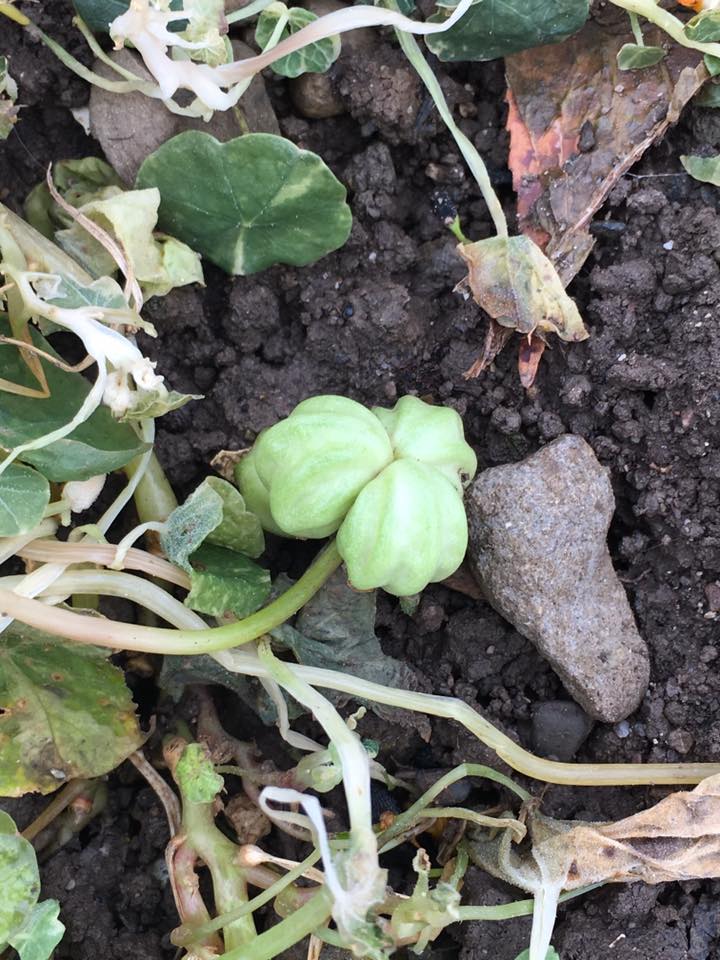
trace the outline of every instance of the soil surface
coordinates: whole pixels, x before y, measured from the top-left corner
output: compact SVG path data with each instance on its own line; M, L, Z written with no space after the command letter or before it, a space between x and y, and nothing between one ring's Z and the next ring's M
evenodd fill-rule
M676 128L620 181L596 221L597 246L571 289L592 332L586 343L546 351L535 387L523 390L510 350L475 382L461 377L481 350L487 318L452 289L464 274L453 243L433 209L432 191L444 188L459 208L465 233L476 240L492 233L486 206L419 86L386 36L376 34L362 55L349 55L336 67L333 82L346 112L327 120L299 117L283 81L267 80L282 132L299 145L319 152L349 188L355 224L347 246L308 269L277 267L253 277L231 279L208 265L206 288L184 289L148 304L146 315L158 327L159 339L142 343L174 388L206 397L159 421L158 452L180 497L190 492L220 448L241 448L310 393L344 393L364 402L387 404L408 391L456 406L483 467L515 461L567 431L584 437L610 471L617 504L610 549L652 657L652 684L638 712L614 728L596 724L574 759L606 761L720 760L720 675L717 669L720 604L720 329L716 320L720 288L720 192L682 173L680 154L715 152L720 145L720 113L690 107ZM166 829L160 807L133 770L122 770L111 779L108 810L43 866L44 895L58 897L68 932L57 958L160 960L174 955L166 934L177 922L162 868ZM405 616L391 597L379 602L379 631L386 652L412 665L426 689L463 698L531 749L548 732L532 722L538 703L568 699L557 678L524 639L482 602L437 585L427 589L415 614ZM554 942L563 960L611 956L618 960L706 960L720 955L720 882L605 888L562 908ZM16 210L52 160L98 153L68 109L86 104L88 89L27 34L4 23L1 38L24 105L16 131L0 149L0 197ZM502 64L435 65L464 129L484 155L511 215ZM429 744L408 724L392 728L369 717L362 731L381 740L381 760L391 768L446 768L462 761L494 762L488 751L452 725L434 721ZM604 820L627 815L659 799L663 789L581 790L550 786L544 793L543 810L559 817ZM528 943L529 920L452 927L432 951L469 960L512 960ZM27 6L41 25L87 61L84 46L68 33L69 3ZM516 892L472 868L465 887L465 902L497 903L518 897ZM4 804L24 824L47 801L36 799ZM236 725L252 722L240 712Z

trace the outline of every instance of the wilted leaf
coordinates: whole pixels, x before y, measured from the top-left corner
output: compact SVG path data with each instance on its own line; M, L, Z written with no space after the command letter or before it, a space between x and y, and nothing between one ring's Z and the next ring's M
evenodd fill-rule
M528 48L560 41L581 28L589 14L589 0L486 0L482 0L472 6L459 22L446 31L429 35L426 40L429 49L443 61L483 61L495 59ZM436 22L447 19L457 4L451 0L440 3L441 11L429 19Z
M80 207L106 186L123 187L122 182L110 165L98 157L89 157L56 162L53 166L53 178L56 189L67 202L76 207ZM73 218L51 196L47 182L43 180L33 188L27 197L24 206L26 220L37 230L52 241L57 230L72 227Z
M203 804L212 803L216 796L224 787L223 777L216 773L212 762L205 747L198 743L189 743L184 749L173 771L173 776L181 790L184 803Z
M685 104L696 94L708 77L700 53L675 45L660 64L640 71L627 71L618 83L616 57L626 38L606 32L598 23L590 22L576 35L562 43L526 51L507 58L510 147L509 163L518 200L517 206L520 229L539 244L555 264L566 286L582 266L594 243L589 231L591 219L617 181L678 118ZM651 29L646 38L657 47L667 37Z
M459 244L457 250L469 269L468 284L475 300L497 325L514 330L526 338L519 365L523 384L528 387L532 384L543 349L546 334L555 333L563 340L574 342L586 339L588 335L576 305L567 294L553 265L529 237L518 236L509 238L495 237L473 243ZM499 330L491 328L483 355L466 373L466 377L477 376L491 361L506 339Z
M720 187L720 155L716 155L711 157L691 156L681 156L680 159L683 166L688 173L695 179L702 182L706 182Z
M627 43L622 46L617 55L617 61L619 69L625 71L643 69L657 64L665 57L666 53L664 48L656 46L641 46L637 44Z
M161 537L162 548L170 560L192 574L191 556L205 541L237 552L256 559L264 551L264 535L259 520L246 509L243 497L233 485L218 477L207 477L185 501L174 510L168 519Z
M251 133L222 144L205 132L187 130L168 141L145 160L138 174L137 187L157 187L161 193L160 226L232 274L249 275L278 262L302 267L343 245L349 234L352 220L345 189L319 157L274 134Z
M64 935L65 927L58 919L60 908L59 902L52 900L47 900L35 905L23 926L10 938L9 943L17 952L20 960L48 960Z
M339 571L331 577L321 589L305 606L297 618L295 628L286 624L272 632L272 636L291 649L299 661L303 664L350 673L370 681L402 689L418 689L418 678L406 664L385 654L375 633L376 605L376 591L358 592L349 587L345 574ZM402 713L370 702L367 707L380 716L391 717L402 724L408 718ZM409 722L424 736L429 735L429 726L426 719L413 715Z
M145 450L145 446L129 425L117 423L106 406L100 406L91 417L66 437L40 449L27 451L22 454L22 460L33 465L50 481L83 480L121 468ZM3 392L0 396L0 446L7 450L43 436L70 421L82 404L90 388L89 382L79 373L68 372L42 360L42 365L51 393L45 400ZM0 378L29 387L37 385L17 348L9 344L0 344ZM38 332L32 330L33 344L54 356L58 356L50 345ZM10 331L7 322L0 321L0 332L9 337ZM92 288L82 288L65 278L63 283L86 292Z
M244 618L261 607L270 594L271 584L269 572L240 553L206 542L190 556L192 588L184 602L189 607L201 613L216 616L232 613L238 618Z
M158 418L173 410L180 408L190 401L202 399L201 395L189 395L163 389L135 391L127 410L119 419L120 422L136 421Z
M301 49L277 60L270 67L277 75L293 78L305 73L323 73L338 59L341 48L340 37L330 37L309 44ZM317 16L310 11L300 7L288 8L276 0L263 10L256 24L255 39L261 49L265 49L281 17L287 15L288 21L277 42L285 39L317 19Z
M643 881L652 884L671 881L720 877L720 774L703 780L694 790L673 793L646 811L613 823L594 823L559 821L538 814L531 803L527 810L529 844L514 845L510 831L494 837L475 831L470 847L471 859L489 873L534 894L536 898L535 922L543 912L551 927L545 931L549 937L560 890L573 890L595 883Z
M67 642L19 624L14 624L0 636L0 796L18 796L30 791L51 792L70 778L99 776L114 768L140 745L141 737L130 694L125 685L122 672L108 661L106 650Z

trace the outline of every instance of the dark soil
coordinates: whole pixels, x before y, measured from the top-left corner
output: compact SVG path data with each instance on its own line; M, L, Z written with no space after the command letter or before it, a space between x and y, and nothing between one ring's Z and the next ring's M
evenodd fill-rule
M159 453L180 496L194 487L217 450L242 447L308 394L344 392L364 402L388 403L407 391L436 398L459 409L483 467L515 461L566 431L584 436L610 471L618 503L611 535L612 552L652 655L652 684L639 711L614 729L597 724L576 759L606 761L720 760L720 692L716 618L720 613L720 330L717 323L720 273L720 193L680 173L679 155L720 147L719 114L690 107L679 126L619 183L598 219L615 225L599 229L595 251L572 287L593 335L583 344L546 352L535 388L522 390L510 351L475 382L461 378L482 346L486 321L475 306L452 291L463 272L430 200L437 186L447 190L459 207L465 232L475 239L492 233L487 211L455 150L387 38L377 36L369 53L340 64L335 82L348 112L331 120L305 120L294 113L282 82L268 81L283 132L295 142L319 152L349 187L356 225L345 248L306 269L274 268L254 277L230 279L208 266L206 289L183 289L147 305L160 337L146 345L173 387L207 397L159 421ZM162 869L165 828L157 803L132 772L113 777L109 810L43 867L45 895L59 897L68 933L56 956L76 960L121 957L156 960L173 954L165 935L176 922ZM529 644L487 606L443 587L431 587L411 618L388 597L380 605L380 630L386 652L406 659L436 693L459 695L531 747L533 704L567 697L557 679ZM720 883L692 883L651 888L637 885L597 891L563 910L554 940L563 960L612 956L617 960L706 960L720 955ZM0 150L0 196L16 209L52 160L98 152L67 109L87 102L87 88L19 29L3 24L2 39L25 106L15 133ZM511 208L500 63L437 71ZM447 767L464 760L493 761L487 750L445 722L434 722L430 745L410 727L392 729L369 718L363 731L385 744L381 758L392 767ZM551 786L544 794L544 810L566 818L609 819L629 814L660 798L663 790L579 790ZM529 920L454 928L441 946L466 959L512 960L527 943ZM498 903L517 895L473 868L465 889L468 902ZM29 9L53 35L66 37L67 3ZM44 801L31 800L18 818L26 821Z

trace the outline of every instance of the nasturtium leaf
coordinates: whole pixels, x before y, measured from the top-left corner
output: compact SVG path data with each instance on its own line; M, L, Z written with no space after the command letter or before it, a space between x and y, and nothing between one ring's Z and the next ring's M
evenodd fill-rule
M31 844L17 832L11 819L7 814L3 814L0 832L0 889L2 893L0 900L0 944L7 944L15 932L21 928L37 902L40 890L40 883L35 852Z
M12 462L0 475L0 536L13 536L29 532L39 523L50 500L50 487L46 478L30 467Z
M305 73L321 73L327 71L340 54L341 44L339 37L330 37L315 42L274 62L271 68L277 75L293 78ZM270 40L281 18L287 16L287 23L276 42L285 39L319 18L313 12L299 7L287 8L284 3L275 1L263 10L256 24L255 40L263 50Z
M106 650L71 643L14 622L0 637L0 796L18 796L31 791L50 793L71 778L100 776L113 769L143 742L130 693L125 685L122 672L108 661Z
M164 144L144 161L137 178L138 188L157 187L161 195L159 226L232 274L249 275L278 262L299 266L309 264L343 245L349 235L352 220L345 189L319 157L274 134L251 133L222 144L204 131L185 131Z
M258 557L264 550L264 535L259 520L247 510L242 496L233 485L219 477L210 477L205 479L187 499L170 514L161 535L161 545L169 559L191 574L193 569L190 558L205 541L254 558Z
M9 943L17 952L20 960L48 960L64 935L65 927L58 919L60 908L59 902L53 900L47 900L37 904L33 908L24 925L10 938Z
M6 139L12 131L17 118L18 108L15 104L18 94L17 84L9 73L8 60L5 56L0 56L0 140Z
M193 395L183 394L176 391L150 390L136 392L133 396L126 412L119 418L120 422L137 421L147 419L154 419L183 406L191 400L203 399L200 395Z
M488 61L529 48L563 40L580 29L589 16L589 0L478 0L454 26L443 32L429 35L426 39L427 46L442 61ZM444 8L430 19L436 22L448 18L456 2L441 4Z
M50 481L84 480L123 467L147 448L129 424L117 423L106 406L101 406L82 424L66 437L39 449L23 452L21 459L37 468ZM4 392L0 396L0 446L7 450L51 432L71 420L90 389L90 383L79 373L69 372L42 360L50 392L49 397L42 399ZM37 389L37 384L15 345L0 344L0 377L14 383ZM36 331L32 331L34 345L54 356L58 356L48 342ZM0 333L11 336L7 322L0 322ZM88 295L91 288L76 288ZM68 291L73 282L64 278Z
M690 40L696 42L715 42L720 40L720 10L706 10L694 17L685 25L684 30L686 37Z
M117 17L126 12L130 5L130 0L73 0L73 4L77 12L87 25L94 31L107 33L111 22Z
M617 61L619 69L624 71L641 69L656 65L665 57L666 52L662 47L656 46L641 46L637 44L627 43L619 51L617 55Z
M182 794L183 801L192 804L203 804L212 803L216 796L224 788L224 779L215 770L205 748L200 743L190 743L185 748L174 770L174 775Z
M720 155L708 157L684 155L680 157L681 162L686 171L696 180L712 184L716 186L720 186Z
M239 618L246 617L260 608L271 593L270 573L242 554L225 548L205 543L191 557L191 590L185 600L185 604L198 612L214 616L221 616L229 612Z
M702 89L697 96L692 99L695 106L706 108L716 108L720 106L720 84L712 82L704 85ZM720 72L720 59L718 59L718 72Z

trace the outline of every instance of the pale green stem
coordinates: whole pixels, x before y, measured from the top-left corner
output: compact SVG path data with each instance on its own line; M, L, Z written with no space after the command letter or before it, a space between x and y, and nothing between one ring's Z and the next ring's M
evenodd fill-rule
M632 31L637 45L641 47L645 45L642 31L637 14L630 12L629 17Z
M283 32L289 21L289 14L286 7L284 13L280 15L269 39L263 50L266 51L272 50L280 42Z
M547 782L583 786L600 786L698 783L707 777L720 774L720 763L592 764L566 763L539 758L524 749L495 727L467 704L458 699L386 687L353 675L297 664L292 672L312 686L336 690L362 701L366 700L447 719L458 723L497 753L498 757L520 773ZM268 676L265 666L252 650L233 650L216 654L215 659L229 671L254 676Z
M434 102L440 115L453 137L478 185L490 213L497 235L504 238L508 236L508 226L502 207L493 187L486 167L478 151L469 139L456 124L437 79L424 57L416 40L412 35L396 28L396 35L404 53L424 83Z
M250 943L222 954L218 960L270 960L281 955L286 950L322 926L331 918L332 898L324 886L306 903L279 923L271 927Z
M139 481L134 492L135 504L139 519L143 522L164 522L177 506L178 502L156 455L151 452L141 479ZM124 468L126 473L130 478L134 477L140 465L140 457Z
M299 611L321 587L342 562L333 540L319 554L308 569L296 583L270 604L245 619L216 628L172 630L87 617L62 609L52 609L37 601L28 599L10 591L0 590L0 614L20 621L54 635L79 642L121 649L167 654L189 655L224 650L256 639L283 623Z
M85 23L81 17L77 16L73 20L74 25L80 30L91 51L97 59L104 63L120 76L129 81L134 82L144 83L143 78L135 74L131 71L123 67L109 56L98 42L95 36Z
M685 35L683 22L668 11L663 9L653 0L611 0L611 2L631 13L642 16L662 29L674 40L684 46L720 58L720 43L705 43L691 40Z
M272 0L255 0L240 9L226 15L226 22L230 25L243 20L248 19L260 13L274 1Z
M533 914L535 902L533 898L494 906L477 906L471 905L458 907L458 921L500 921ZM563 903L603 886L601 882L564 893L559 897L559 902Z

